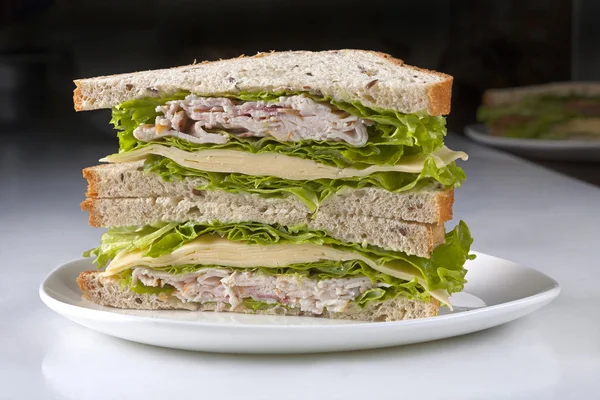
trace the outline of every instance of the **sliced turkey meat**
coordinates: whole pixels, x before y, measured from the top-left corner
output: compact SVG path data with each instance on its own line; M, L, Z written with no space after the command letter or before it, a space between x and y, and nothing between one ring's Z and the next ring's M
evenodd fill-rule
M308 312L319 315L326 309L331 312L342 312L350 301L355 300L365 291L378 286L387 286L383 284L374 285L367 277L337 278L319 280L291 274L269 275L254 271L243 271L226 268L207 268L191 273L173 275L166 272L142 267L138 267L133 270L132 277L133 284L140 282L147 286L154 287L173 286L175 290L174 295L183 302L217 303L219 307L229 303L233 312L246 298L271 303L277 303L297 308L304 312Z
M220 134L206 132L200 127L193 126L189 130L190 133L186 133L172 129L171 126L171 121L165 118L157 118L155 125L147 124L143 124L134 130L134 136L138 139L144 142L148 142L154 140L159 139L166 136L175 137L188 141L192 143L201 144L211 143L212 144L221 144L225 143L229 140L228 136Z
M157 107L156 111L163 115L156 117L155 124L143 124L134 130L134 136L141 141L151 141L167 136L177 137L195 143L207 143L222 144L229 140L228 135L208 132L211 130L221 130L238 137L265 137L270 136L280 141L298 142L304 140L333 141L343 141L358 147L365 145L368 139L367 127L371 123L340 110L328 104L319 103L306 96L300 95L281 97L275 102L256 101L244 102L227 98L211 98L189 95L185 99L167 102L164 106Z

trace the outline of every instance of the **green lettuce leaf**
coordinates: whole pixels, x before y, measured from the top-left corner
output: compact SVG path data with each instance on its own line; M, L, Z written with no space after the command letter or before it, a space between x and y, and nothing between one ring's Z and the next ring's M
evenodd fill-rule
M197 170L184 167L169 159L161 156L151 155L145 160L144 169L160 176L166 181L177 181L189 177L197 177L204 178L208 183L195 189L202 190L221 190L232 193L248 192L257 194L263 197L285 197L291 195L295 196L304 203L311 212L317 212L320 203L338 191L344 188L351 188L355 189L373 186L379 187L391 192L401 192L429 185L436 181L447 187L460 187L465 177L464 171L454 163L438 169L432 157L427 159L421 174L416 174L393 172L379 172L363 177L339 179L295 180L294 181L270 176L255 176L240 174L217 173Z
M254 153L273 152L313 160L329 166L365 168L371 165L395 165L404 154L430 153L441 147L446 133L445 118L438 116L430 116L425 113L405 114L392 111L365 107L358 103L338 102L328 97L319 97L303 93L316 101L331 103L338 108L358 117L374 122L369 128L369 141L364 147L354 147L344 142L306 141L298 142L280 142L271 138L242 138L232 135L226 144L194 144L178 138L165 138L160 141L140 142L133 135L133 130L142 123L152 123L158 114L154 109L159 105L164 104L168 101L182 99L189 94L181 92L168 97L133 100L123 103L113 109L111 122L119 132L120 152L128 151L154 143L163 143L188 151L195 151L205 149L225 149L243 151ZM233 98L246 101L275 101L281 96L299 94L295 93L277 92L279 93L241 93Z
M243 305L247 308L251 309L254 311L265 310L278 306L283 307L287 307L277 302L271 302L261 301L250 298L247 298L243 300Z
M429 290L444 289L450 293L457 292L463 289L466 271L463 267L466 260L475 258L469 252L472 240L468 227L462 221L451 231L447 233L445 243L435 248L429 259L418 257L373 246L342 242L329 236L324 231L310 230L304 225L288 227L267 225L254 222L223 224L217 223L210 225L198 224L191 221L183 224L163 224L138 228L120 228L110 229L102 237L100 246L85 253L84 256L95 256L99 267L103 267L120 251L141 250L144 256L155 257L171 253L176 249L202 235L209 234L221 236L229 240L262 245L310 243L354 251L379 264L397 260L406 262L421 271ZM328 266L320 265L320 273L333 275L337 270L338 276L346 276L358 265L334 264ZM361 265L361 273L368 268L374 275L378 272Z

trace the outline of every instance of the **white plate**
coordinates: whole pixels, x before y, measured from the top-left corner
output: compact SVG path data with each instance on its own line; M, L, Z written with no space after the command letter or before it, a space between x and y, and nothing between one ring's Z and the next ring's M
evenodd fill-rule
M567 161L577 161L600 162L600 141L562 140L524 139L495 136L489 135L485 125L476 124L465 126L465 134L474 141L513 153L527 157L539 159Z
M439 317L393 322L366 323L306 317L285 317L203 312L173 311L140 311L115 309L99 306L81 298L81 293L75 281L81 271L94 268L89 259L74 260L58 267L41 284L39 292L43 302L53 310L79 324L103 333L136 342L179 349L234 353L297 353L339 351L387 347L435 340L474 332L502 324L526 315L547 304L559 295L560 289L557 282L540 272L488 255L477 253L477 260L468 262L467 284L464 292L452 300L457 307L454 312L445 311Z

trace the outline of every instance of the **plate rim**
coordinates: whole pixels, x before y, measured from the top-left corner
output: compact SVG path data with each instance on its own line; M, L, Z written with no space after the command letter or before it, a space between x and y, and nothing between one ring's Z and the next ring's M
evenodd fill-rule
M44 278L39 287L38 293L43 303L57 313L66 317L63 313L58 311L56 307L70 309L69 316L88 318L92 315L95 320L111 320L111 322L118 322L133 321L137 322L166 324L189 327L199 327L215 329L228 328L256 330L289 329L316 330L347 329L370 329L374 327L385 326L392 328L400 326L411 326L420 324L443 323L444 321L468 318L484 313L493 313L508 307L513 307L520 304L525 306L538 303L547 304L557 298L561 291L561 286L555 279L540 271L505 259L480 252L472 251L476 255L490 257L512 264L522 269L532 271L545 277L551 285L542 291L530 296L494 305L451 314L409 320L382 322L371 322L365 321L354 324L309 324L305 325L267 324L236 324L206 321L207 322L176 320L118 313L110 310L103 310L83 307L78 305L66 303L54 297L46 291L47 282L68 265L80 262L89 262L89 259L82 257L66 261L55 268Z
M498 136L491 136L487 131L485 124L476 123L469 124L464 127L465 134L470 138L478 142L483 143L508 147L518 146L522 149L541 150L583 150L587 151L594 150L600 150L600 141L566 140L568 139L559 140L537 139L517 138Z

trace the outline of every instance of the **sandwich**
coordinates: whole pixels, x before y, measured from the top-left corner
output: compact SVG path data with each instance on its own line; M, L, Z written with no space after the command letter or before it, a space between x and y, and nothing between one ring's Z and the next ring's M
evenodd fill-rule
M143 310L173 309L336 318L366 321L389 321L436 316L441 305L451 307L450 295L463 289L472 238L464 221L446 233L445 223L451 220L454 191L466 178L456 161L468 155L444 147L445 116L450 110L451 76L409 66L391 56L370 51L342 50L320 52L275 52L168 69L75 80L74 102L76 111L110 108L119 140L119 151L102 159L104 164L83 169L89 186L82 208L89 212L90 226L107 228L98 247L84 253L95 261L99 269L82 272L77 280L85 299L104 306Z
M513 88L487 90L483 96L483 103L478 112L478 120L485 123L491 135L517 138L546 139L596 140L600 139L600 83L586 82L562 82Z

